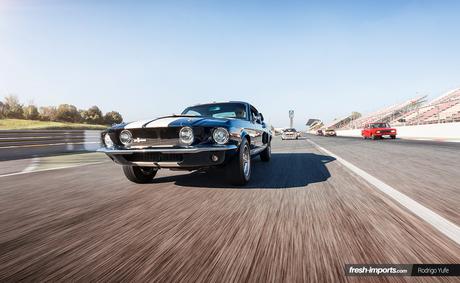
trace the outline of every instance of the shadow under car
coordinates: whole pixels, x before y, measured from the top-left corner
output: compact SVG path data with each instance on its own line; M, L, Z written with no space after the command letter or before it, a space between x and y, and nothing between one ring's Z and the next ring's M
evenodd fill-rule
M292 188L304 187L310 184L326 181L331 176L325 164L335 160L333 157L311 153L272 153L272 159L268 162L261 162L258 156L252 159L252 174L250 182L244 186L234 186L230 185L225 177L224 169L219 169L207 171L197 171L187 174L155 178L152 183L161 183L174 182L176 186L209 188L244 188L267 189Z

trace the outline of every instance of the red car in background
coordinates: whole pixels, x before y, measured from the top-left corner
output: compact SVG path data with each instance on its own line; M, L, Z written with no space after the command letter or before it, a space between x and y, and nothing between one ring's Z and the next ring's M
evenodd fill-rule
M395 139L397 134L397 132L395 128L391 128L389 124L381 122L376 122L378 123L372 123L366 124L364 129L362 130L361 134L364 139L370 138L376 140L374 139L379 139L385 136L387 136L391 138L391 139Z

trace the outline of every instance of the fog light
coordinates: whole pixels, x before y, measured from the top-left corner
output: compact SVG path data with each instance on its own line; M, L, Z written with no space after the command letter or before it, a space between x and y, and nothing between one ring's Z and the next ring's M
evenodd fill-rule
M213 154L211 157L211 160L214 162L218 161L219 159L217 155Z

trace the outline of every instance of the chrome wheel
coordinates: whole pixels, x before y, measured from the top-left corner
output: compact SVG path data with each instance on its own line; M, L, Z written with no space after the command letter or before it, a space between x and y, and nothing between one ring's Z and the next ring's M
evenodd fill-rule
M243 172L245 177L248 178L250 174L250 164L251 160L249 148L247 145L244 148L243 153L243 157L242 155L243 161Z

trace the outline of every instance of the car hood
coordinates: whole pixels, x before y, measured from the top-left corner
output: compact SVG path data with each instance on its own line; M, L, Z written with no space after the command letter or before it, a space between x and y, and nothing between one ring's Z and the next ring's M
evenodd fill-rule
M204 117L191 116L183 115L174 115L172 116L167 116L154 119L150 120L142 120L125 124L124 127L125 129L146 128L154 128L177 127L182 127L186 126L193 127L206 126L211 127L228 126L231 119Z

